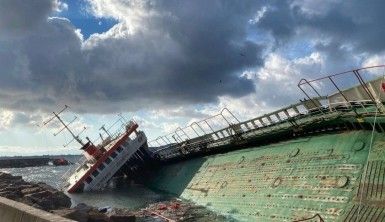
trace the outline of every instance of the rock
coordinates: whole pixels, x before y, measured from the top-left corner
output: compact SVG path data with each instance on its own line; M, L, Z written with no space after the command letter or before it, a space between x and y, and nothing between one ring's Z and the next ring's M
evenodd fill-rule
M69 197L67 197L64 193L60 192L53 192L45 190L34 193L31 193L24 196L24 198L31 202L32 202L41 206L41 209L43 209L47 211L57 209L64 208L68 208L71 206L71 202Z
M20 189L18 187L8 186L6 187L5 187L1 189L0 188L0 192L20 192Z
M71 209L63 209L50 211L53 213L66 218L74 220L80 222L87 222L89 218L88 213L87 211L83 211L78 209L73 208Z
M88 212L88 216L89 216L88 222L108 222L109 220L109 219L105 214L98 212L98 210L93 208L93 209Z
M37 183L35 183L35 185L43 189L43 190L47 190L52 192L56 192L58 190L56 189L51 186L45 183L39 182Z
M20 192L6 191L2 191L1 193L0 191L0 196L13 200L16 200L20 198L21 196L22 198L22 194Z
M42 191L43 190L39 187L35 187L33 186L29 188L25 188L21 190L21 192L23 195L27 195L35 193Z
M93 209L92 208L92 207L87 205L83 203L79 203L78 205L73 208L76 209L83 211L88 212Z
M35 203L31 205L33 207L39 209L44 210L42 206L36 203Z
M100 213L106 213L111 211L113 209L109 206L105 206L107 207L99 207L98 210Z
M25 195L26 198L30 198L38 200L41 199L48 197L52 195L52 192L44 190L42 191L40 191L32 193Z
M135 222L136 220L136 219L135 215L111 215L109 218L109 222Z
M70 198L63 193L44 183L32 183L24 181L21 176L12 176L11 174L0 172L0 196L15 200L39 209L45 210L64 217L81 222L130 222L136 220L136 216L124 209L114 210L109 207L106 207L98 209L84 204L79 204L70 210L71 202Z
M36 207L36 205L33 201L33 200L25 198L21 198L20 200L19 198L19 201L27 205L31 206L35 205ZM40 205L38 208L41 209Z
M3 180L13 180L22 179L22 177L20 176L14 176L10 174L2 172L0 172L0 179Z

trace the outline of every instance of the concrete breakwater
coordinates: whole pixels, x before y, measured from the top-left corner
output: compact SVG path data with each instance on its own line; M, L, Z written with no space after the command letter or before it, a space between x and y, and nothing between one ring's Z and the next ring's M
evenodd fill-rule
M67 219L47 212L39 209L34 208L22 203L11 200L6 198L0 197L0 221L13 222L31 222L29 221L38 222L74 222L74 220Z
M47 156L41 156L39 157L4 157L0 158L0 168L17 168L28 167L45 166L50 164L55 165L66 165L70 164L70 162L64 158L51 157Z

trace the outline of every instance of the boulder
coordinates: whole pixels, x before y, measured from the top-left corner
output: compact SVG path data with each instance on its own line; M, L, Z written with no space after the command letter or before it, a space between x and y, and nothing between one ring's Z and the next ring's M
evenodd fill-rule
M109 218L109 222L135 222L136 220L136 216L134 215L111 215Z
M51 212L57 215L70 219L80 222L87 222L89 218L88 213L88 211L85 211L73 208L72 209L66 208L68 209L52 210Z
M35 193L42 191L43 190L39 187L31 186L33 187L23 188L21 191L21 192L23 195L27 195Z
M80 203L73 208L81 211L89 212L92 208L92 207L87 205L83 203Z
M46 190L45 190L34 193L31 193L24 196L24 198L28 201L36 204L42 207L40 208L47 211L51 210L63 208L68 208L71 206L71 202L69 197L67 197L64 193L56 191L54 192Z
M14 176L8 173L2 172L0 172L0 180L15 180L23 178L20 176Z
M105 214L101 213L96 209L92 208L93 209L89 211L88 214L89 217L88 222L108 222L109 220L109 219Z
M35 192L25 195L26 198L30 198L36 200L37 202L40 198L41 199L52 196L52 192L44 190L40 191L38 189L38 192Z
M18 191L1 191L0 194L0 196L13 200L17 200L22 197L22 194Z

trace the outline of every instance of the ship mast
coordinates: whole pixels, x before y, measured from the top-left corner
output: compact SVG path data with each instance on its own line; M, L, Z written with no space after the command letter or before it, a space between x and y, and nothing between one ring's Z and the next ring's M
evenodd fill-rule
M105 127L105 125L104 125L98 130L102 130L110 137L112 137L110 133Z
M55 136L59 135L63 130L67 130L69 132L73 139L69 142L68 143L63 145L65 147L66 147L75 140L81 145L84 146L85 144L80 138L79 136L86 130L86 127L83 128L81 132L76 135L70 128L69 125L73 123L77 118L76 115L73 120L66 124L60 116L60 114L70 107L66 105L65 106L61 111L57 112L59 113L53 112L53 117L52 117L44 122L43 121L43 125L46 125L56 118L56 119L60 120L59 121L63 126L59 131L53 134Z

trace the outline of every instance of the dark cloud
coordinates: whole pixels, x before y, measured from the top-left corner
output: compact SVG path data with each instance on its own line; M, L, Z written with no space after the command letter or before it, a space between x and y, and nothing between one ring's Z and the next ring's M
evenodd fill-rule
M2 0L0 3L0 29L2 32L7 31L15 32L19 33L23 33L34 28L40 24L40 23L45 21L47 17L52 11L56 5L56 2L51 0L32 0L27 2L19 0L9 1L11 0Z
M0 44L5 46L0 50L1 66L0 87L1 105L9 108L21 110L42 109L55 109L58 104L68 103L78 111L91 112L107 112L115 110L134 110L142 108L185 104L214 102L219 95L242 96L254 91L254 86L251 80L239 77L244 69L261 65L263 47L249 40L246 32L248 21L259 7L246 2L240 4L218 1L170 2L172 1L156 2L143 6L147 10L158 12L155 16L149 15L140 18L143 26L134 32L130 32L130 27L123 19L109 32L92 38L84 43L69 20L58 18L47 18L55 3L51 1L27 4L23 1L1 0L2 4L18 15L17 20L10 15L3 22L0 38ZM12 21L18 21L20 30L30 29L15 39L13 31L10 31ZM136 7L136 4L127 4L126 7ZM23 22L31 18L31 23ZM40 15L32 15L32 11ZM24 5L29 5L27 11Z
M71 104L75 111L88 112L134 111L140 109L217 102L218 96L243 97L254 92L264 96L256 98L269 104L277 105L279 93L270 93L272 89L280 88L274 81L267 82L240 77L244 70L257 70L266 65L266 54L280 52L285 57L284 47L292 43L302 41L312 43L312 52L317 51L320 59L302 67L307 61L298 60L289 62L281 57L294 72L287 72L286 82L298 82L291 78L312 77L321 73L327 73L355 67L361 61L354 56L384 52L385 44L381 39L385 32L383 7L385 3L378 1L363 4L359 1L308 1L304 0L282 1L159 1L92 1L104 10L98 16L112 17L119 23L108 31L84 40L70 21L62 18L48 17L54 15L59 2L51 0L28 1L14 0L0 0L0 106L20 110L52 110L63 104ZM256 43L255 36L265 36L267 32L272 36L274 42ZM264 6L266 10L254 23L250 22ZM266 67L269 72L278 72L275 68ZM277 73L273 73L278 82L282 77ZM281 97L289 101L289 93ZM317 72L312 72L312 67L317 67ZM274 94L276 98L267 98Z
M270 32L278 42L287 41L303 37L303 35L314 40L322 40L334 45L349 45L354 48L356 53L363 52L377 53L385 50L385 42L381 40L385 33L385 15L382 10L385 6L385 2L380 0L371 0L364 3L358 0L346 1L318 1L294 0L292 1L284 1L269 2L269 9L257 25L261 28Z

